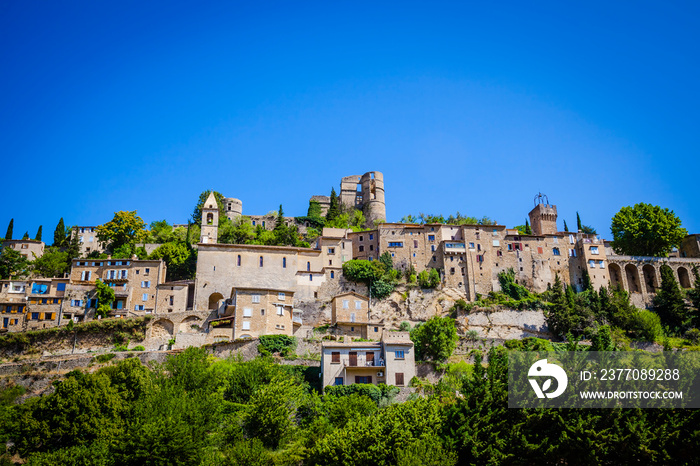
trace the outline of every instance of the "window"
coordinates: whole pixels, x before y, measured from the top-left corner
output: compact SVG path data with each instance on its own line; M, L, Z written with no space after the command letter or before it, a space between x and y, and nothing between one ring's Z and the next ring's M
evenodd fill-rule
M331 363L340 363L340 352L332 352L331 355Z
M34 312L30 315L32 315L31 320L38 320L39 318L39 313Z
M71 300L71 306L76 307L82 307L83 303L83 301L81 300Z
M335 377L334 381L334 385L337 386L341 386L344 384L344 380L343 377Z
M378 331L378 327L374 327L374 332L377 333Z
M555 248L557 247L553 248L553 255L558 256L560 255L560 252L559 248Z
M282 263L282 267L285 268L286 268L286 257L283 257Z
M596 255L600 254L597 246L591 246L590 249L591 254Z
M150 281L142 281L141 283L141 287L144 288L150 288Z
M91 272L89 271L83 271L81 274L81 280L84 281L89 281L91 277Z
M435 235L428 235L428 240L432 242L435 241Z
M241 255L238 255L237 258L237 266L241 266Z
M404 359L405 357L404 350L396 350L395 353L395 359Z
M313 279L313 275L311 274L309 274L309 280L312 281Z
M285 293L283 292L279 292L278 295L278 299L281 301L285 300Z
M135 305L135 306L134 310L137 311L142 311L144 310L144 306L142 305Z
M171 305L171 307L174 303L174 298L171 294L169 297L169 305Z
M369 240L373 240L373 234L369 234Z
M397 387L398 386L403 386L404 384L404 373L395 373L395 378Z
M258 294L253 294L251 298L252 303L260 303L260 295Z
M537 247L537 250L538 254L543 254L543 248L541 247Z
M389 242L388 245L390 247L403 247L403 243L401 242Z
M453 275L455 274L455 269L454 267L450 269L450 274Z
M330 278L333 279L334 277L334 271L331 271L330 274Z
M431 252L434 252L435 250L435 245L431 245Z
M354 332L354 327L351 326L350 329L351 332ZM353 314L353 318L354 320L354 316Z
M605 268L604 265L604 263L601 259L599 262L599 268L603 269Z
M259 259L259 267L263 267L263 256L260 256Z
M351 313L350 316L350 322L355 322L355 313ZM351 328L352 332L353 331L355 330Z
M369 246L370 251L373 251L374 250L374 246L372 245Z
M243 311L243 317L252 317L252 308L244 308Z
M574 244L575 242L574 237L573 235L569 235L569 242L570 244Z
M362 305L361 301L357 300L355 300L355 309L357 310L362 309Z
M356 376L355 379L355 383L360 384L371 384L372 382L372 377L370 376Z
M144 271L144 275L147 275L145 276L149 275L150 270L149 268L145 268Z
M256 226L256 222L254 219L252 222L253 227L254 226Z
M343 309L349 309L349 300L343 300Z
M478 255L476 256L477 262L484 262L484 255Z
M250 330L250 321L243 321L242 324L242 330Z
M277 315L283 316L284 314L284 307L281 305L279 305L276 307L277 311Z
M31 293L34 294L46 294L48 291L48 285L45 284L35 283L32 286Z
M589 266L592 268L596 267L595 266L595 262L596 261L592 260L587 261L589 262Z
M57 291L65 291L66 285L65 283L58 283L57 286Z
M362 252L364 251L364 246L362 245L359 246L359 251Z
M307 266L306 270L309 271L310 271L310 262L307 262Z
M328 250L328 254L335 254L335 250L334 248L330 248L329 246Z
M148 299L148 294L144 293L143 295L142 293L142 301L147 301Z

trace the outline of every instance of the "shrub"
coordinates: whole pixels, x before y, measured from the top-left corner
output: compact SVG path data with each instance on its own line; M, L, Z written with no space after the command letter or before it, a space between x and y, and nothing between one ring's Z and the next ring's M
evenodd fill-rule
M400 332L401 331L410 331L411 329L411 324L407 321L402 321L399 327Z
M105 354L101 354L96 356L95 359L98 363L105 363L113 359L116 355L113 353L107 353Z
M419 286L422 288L433 288L437 287L440 283L440 279L439 274L436 269L430 268L423 271L419 273L417 278Z
M138 345L131 349L131 351L145 351L145 347L141 345Z
M366 396L378 404L384 400L390 400L394 398L399 391L397 387L384 384L375 385L371 384L354 384L350 385L327 386L325 390L326 396L333 396L337 397L355 395L359 395Z
M280 353L281 356L286 357L290 356L294 351L296 349L297 343L296 337L285 335L264 335L259 338L258 352L262 355L270 355L276 353Z
M654 341L661 337L663 331L660 318L656 313L646 310L640 310L635 317L635 327L641 337L648 341Z
M688 330L685 334L685 338L689 344L694 345L696 345L700 343L700 329L694 328Z

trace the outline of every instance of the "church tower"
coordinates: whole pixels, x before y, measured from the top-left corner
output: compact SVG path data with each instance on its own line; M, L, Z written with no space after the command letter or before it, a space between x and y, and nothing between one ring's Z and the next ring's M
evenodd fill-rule
M202 208L201 230L200 243L217 243L218 233L219 208L213 192L212 191L209 195Z
M557 210L555 205L550 205L548 201L548 197L542 193L538 193L534 200L535 206L529 214L531 228L533 234L538 236L557 233L557 227L556 223L557 219Z

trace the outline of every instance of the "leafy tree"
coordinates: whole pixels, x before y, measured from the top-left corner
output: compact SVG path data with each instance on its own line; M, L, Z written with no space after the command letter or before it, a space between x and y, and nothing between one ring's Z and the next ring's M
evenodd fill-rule
M0 279L11 279L26 276L28 272L29 262L19 251L7 247L2 250L0 254Z
M256 229L252 224L250 218L246 216L240 216L231 221L219 226L219 237L218 242L226 244L256 244Z
M145 222L138 216L136 211L120 211L115 213L114 218L109 222L103 225L98 226L96 230L96 234L100 242L106 245L112 251L125 245L133 245L136 243L143 242L146 238L148 234L145 229Z
M43 227L41 224L38 229L34 239L38 241L42 241L42 231Z
M673 270L668 265L664 264L660 267L661 279L661 286L653 300L653 309L659 316L664 324L672 328L682 329L688 322L688 310L681 290L674 276Z
M403 223L414 224L418 222L418 218L410 214L403 217L402 216L401 223Z
M433 288L437 287L440 283L440 279L439 274L437 270L433 268L429 268L424 270L419 273L417 277L418 283L421 288Z
M326 222L330 222L334 220L340 215L340 211L339 200L334 188L332 188L330 199L330 203L329 208L326 215Z
M351 281L364 283L368 284L373 281L381 279L386 270L385 265L378 261L355 260L351 260L343 263L343 273L346 278Z
M97 303L96 315L106 317L111 310L111 306L115 299L115 295L114 290L99 279L97 279L96 282L95 295L97 299Z
M393 262L392 257L390 252L386 251L380 255L379 260L385 266L385 270L389 270L393 269Z
M32 262L32 269L42 277L61 277L70 270L71 262L66 251L62 251L57 247L47 247L45 250L43 255Z
M6 234L4 239L7 240L11 240L13 235L13 231L14 219L12 218L9 223L7 229Z
M455 326L455 321L449 317L444 317L434 316L424 323L416 326L410 333L410 338L414 343L416 352L418 359L423 360L429 359L440 362L444 362L449 358L456 347L456 343L458 338Z
M519 232L522 235L531 235L532 231L528 221L526 218L526 221L524 225L520 225L515 227Z
M643 203L639 203L632 207L624 207L613 217L611 228L613 237L612 246L616 253L637 256L655 256L659 257L668 255L672 248L679 245L681 241L687 234L687 230L681 227L681 220L669 209Z
M66 233L66 229L63 218L61 217L55 229L54 233L54 237L53 246L56 247L63 247L67 237Z
M166 220L161 220L159 221L155 221L150 224L149 235L146 241L151 243L155 243L162 244L172 241L176 240L173 228Z
M188 244L181 242L168 242L160 246L150 254L149 259L163 259L167 266L167 280L181 280L194 278L196 270L196 264L197 252Z

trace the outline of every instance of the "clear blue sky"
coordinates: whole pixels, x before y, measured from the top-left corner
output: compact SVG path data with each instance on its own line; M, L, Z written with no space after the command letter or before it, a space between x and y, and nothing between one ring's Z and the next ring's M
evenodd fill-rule
M44 239L50 239L60 216L69 224L93 225L109 221L116 210L136 210L147 221L186 222L201 190L214 189L243 201L244 214L263 214L283 204L287 215L305 215L310 195L328 194L343 176L375 170L384 172L389 222L409 213L487 215L510 227L523 223L539 190L559 207L559 228L575 226L575 213L609 239L610 218L623 206L645 201L673 209L690 232L700 232L698 198L700 78L700 4L696 2L383 2L191 2L176 1L62 2L0 0L0 143L5 197L0 208L0 236L13 216L15 238L44 224Z

